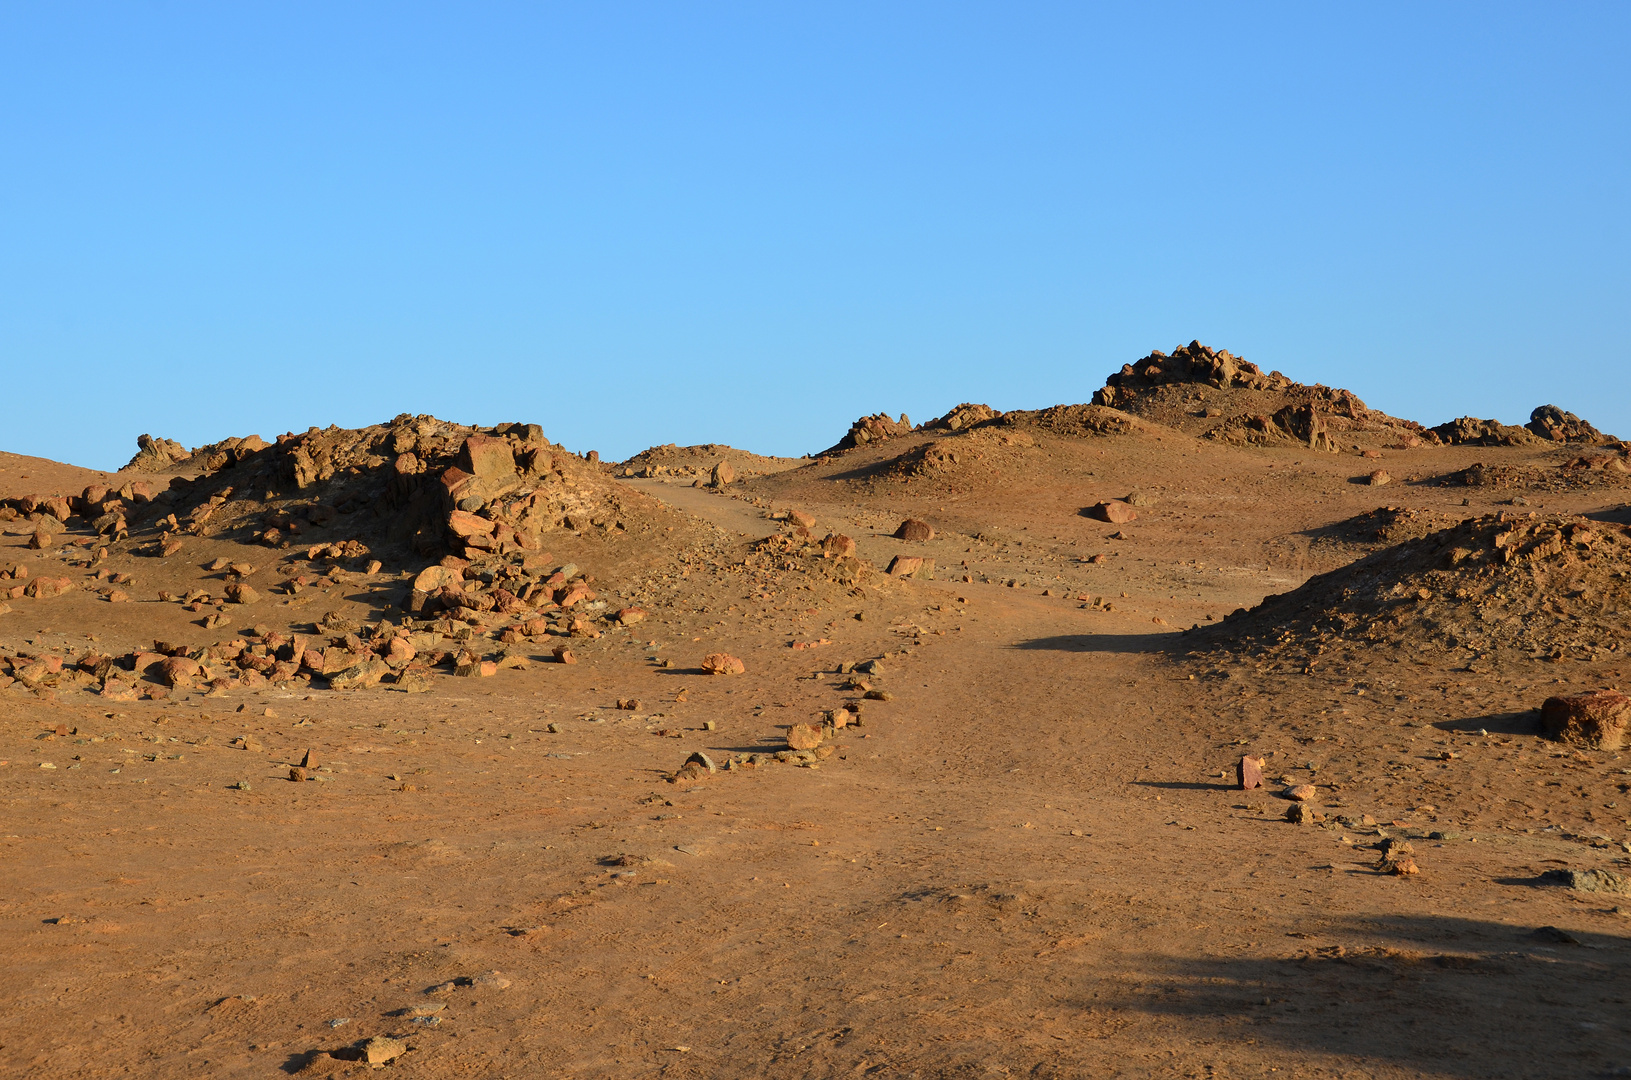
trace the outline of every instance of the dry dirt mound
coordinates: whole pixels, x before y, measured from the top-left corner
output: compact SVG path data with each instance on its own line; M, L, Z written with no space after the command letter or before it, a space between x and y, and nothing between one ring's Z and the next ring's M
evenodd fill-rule
M1400 507L1380 507L1319 529L1311 530L1309 534L1315 543L1370 550L1424 537L1456 525L1460 519L1440 512Z
M807 463L808 459L758 455L722 444L706 444L682 447L672 443L648 448L614 467L614 475L622 477L654 478L668 476L684 479L707 479L719 463L724 462L731 466L737 478L747 479L792 469Z
M1619 453L1590 453L1568 458L1554 467L1527 465L1477 462L1463 469L1440 476L1434 481L1440 486L1457 486L1557 493L1595 487L1623 486L1631 482L1631 460Z
M1335 571L1315 577L1293 592L1266 598L1258 607L1231 615L1217 627L1193 633L1233 648L1248 647L1310 659L1343 646L1390 646L1418 656L1425 649L1471 654L1474 660L1508 653L1537 657L1591 658L1620 651L1631 617L1631 528L1577 517L1498 515L1469 519L1456 526L1385 549Z
M1300 444L1327 451L1352 448L1358 439L1366 443L1406 447L1433 441L1433 436L1418 424L1371 409L1348 390L1299 384L1278 372L1267 372L1225 350L1215 350L1196 341L1167 354L1157 350L1109 377L1104 388L1094 393L1093 404L1115 408L1193 434L1241 445Z
M390 684L418 690L439 665L458 675L479 676L528 663L527 653L562 637L599 637L607 623L629 624L644 616L597 597L595 575L571 560L591 554L601 574L620 563L644 566L684 541L684 519L650 498L609 480L600 466L551 445L535 424L474 428L406 414L387 424L358 429L315 429L275 441L237 440L191 455L211 471L160 487L145 481L90 485L78 494L9 500L0 510L6 532L32 534L31 548L60 559L61 567L3 565L0 601L47 602L57 595L87 591L115 603L147 598L182 605L207 630L251 618L263 619L231 648L160 648L81 664L100 692L117 700L158 689L211 689L321 679L334 688ZM348 602L298 620L291 606L344 593ZM558 538L573 555L561 561L542 548ZM129 556L152 570L110 572ZM630 533L666 544L618 544Z

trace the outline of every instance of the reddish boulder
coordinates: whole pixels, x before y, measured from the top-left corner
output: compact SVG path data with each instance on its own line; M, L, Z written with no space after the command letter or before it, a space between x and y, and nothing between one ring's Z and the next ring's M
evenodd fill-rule
M1111 500L1098 503L1084 511L1084 515L1103 521L1116 524L1123 524L1133 522L1137 517L1136 512L1131 505L1122 500Z
M1618 691L1602 690L1575 695L1557 696L1546 699L1542 707L1542 725L1547 734L1558 740L1597 749L1619 749L1623 746L1626 729L1631 720L1631 699Z
M745 673L745 666L742 660L733 656L722 653L714 653L704 656L702 663L702 671L707 674L719 674L723 675L740 674Z

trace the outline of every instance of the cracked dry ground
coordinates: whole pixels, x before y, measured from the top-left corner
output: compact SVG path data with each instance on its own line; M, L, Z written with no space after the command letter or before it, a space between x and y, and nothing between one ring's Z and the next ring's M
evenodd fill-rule
M1110 479L1005 491L1000 502L773 477L741 498L650 482L641 488L718 524L684 571L665 563L673 605L583 648L583 662L438 683L432 694L259 692L114 705L2 692L0 1072L21 1077L330 1075L367 1066L312 1057L374 1035L399 1035L411 1047L387 1068L425 1077L1594 1076L1629 1065L1627 923L1613 900L1538 884L1548 867L1624 868L1630 760L1543 741L1527 713L1549 692L1614 683L1613 660L1522 663L1477 673L1407 655L1337 654L1309 676L1191 646L1175 632L1345 561L1304 534L1389 501L1458 514L1463 494L1424 487L1384 498L1346 483L1353 459L1222 451L1161 467L1131 454ZM727 571L774 507L797 505L854 536L875 565L909 547L885 535L906 512L935 519L940 579L889 583L814 603ZM889 701L870 701L817 768L773 763L670 784L685 755L779 748L785 727L857 696L836 666L879 657ZM1268 756L1268 772L1321 785L1327 827L1286 824L1277 793L1233 790L1233 765L1244 751ZM1073 513L1131 477L1160 488L1163 502L1124 533ZM91 601L70 596L8 615L7 634L63 634ZM1413 838L1421 873L1402 879L1374 871L1381 832ZM745 676L702 676L699 658L719 648L745 658ZM308 748L327 769L322 784L282 779ZM1424 467L1464 466L1459 450L1422 452Z

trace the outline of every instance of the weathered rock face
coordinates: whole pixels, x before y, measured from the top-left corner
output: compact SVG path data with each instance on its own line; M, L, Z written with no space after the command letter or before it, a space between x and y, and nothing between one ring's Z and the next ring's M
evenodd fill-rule
M139 450L121 471L129 470L155 472L166 470L190 457L190 452L180 444L172 440L154 437L148 434L142 434L137 439Z
M1610 436L1606 435L1574 414L1549 404L1535 408L1526 427L1532 434L1546 441L1597 444L1613 443L1619 441Z
M886 414L881 413L862 417L855 422L847 434L834 446L822 453L831 454L858 447L870 445L911 433L914 429L908 417L904 413L895 421Z
M1494 446L1527 445L1536 442L1536 436L1526 428L1502 424L1494 420L1484 420L1471 417L1462 417L1429 429L1442 443L1453 445L1471 445Z
M963 403L944 415L923 425L924 430L944 430L954 432L967 429L976 425L1001 418L1004 414L984 404Z
M1238 444L1300 443L1313 449L1333 451L1352 433L1365 432L1387 444L1418 445L1435 439L1419 425L1373 410L1349 390L1297 383L1278 372L1266 372L1226 350L1216 350L1195 341L1168 354L1156 351L1107 378L1105 387L1095 394L1092 402L1210 438Z
M1105 388L1095 393L1093 404L1117 407L1138 391L1149 387L1179 383L1199 383L1217 388L1234 387L1262 390L1285 390L1296 384L1278 372L1264 373L1256 365L1234 356L1226 350L1215 350L1194 340L1169 355L1157 350L1135 363L1124 365L1120 372L1107 377Z

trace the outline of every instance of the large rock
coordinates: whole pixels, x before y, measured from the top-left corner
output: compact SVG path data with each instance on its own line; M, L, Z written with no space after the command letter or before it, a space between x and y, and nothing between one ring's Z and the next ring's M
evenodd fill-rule
M465 440L455 463L459 468L483 480L507 480L513 477L516 471L516 463L512 447L508 439L489 436L473 435Z
M733 656L722 653L713 653L705 656L702 662L703 673L724 675L741 674L745 672L745 666L742 660Z
M839 558L856 555L857 547L855 541L846 535L838 534L828 534L821 542L820 547L824 558Z
M721 488L733 483L736 477L735 471L728 461L720 461L714 466L711 474L710 483L712 487Z
M898 555L893 557L886 570L887 575L898 577L911 577L932 580L935 559L915 556Z
M329 676L330 687L335 690L361 689L378 685L390 669L386 662L376 657L371 657L357 664Z
M1121 500L1110 500L1095 504L1084 511L1085 516L1115 524L1125 524L1136 520L1137 514L1131 505Z
M1553 405L1543 405L1533 410L1526 429L1541 439L1554 442L1575 442L1598 443L1612 440L1586 421Z
M1562 741L1591 748L1614 750L1622 747L1627 726L1631 719L1631 699L1616 691L1602 690L1577 695L1557 696L1546 699L1542 707L1542 725L1549 735Z
M491 534L497 526L495 522L462 510L454 510L449 513L448 526L450 533L462 539L467 539Z
M921 542L932 540L935 534L934 529L926 522L916 519L909 518L901 522L894 535L896 538L908 541Z

